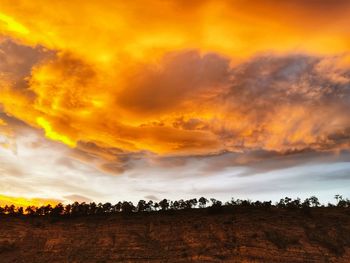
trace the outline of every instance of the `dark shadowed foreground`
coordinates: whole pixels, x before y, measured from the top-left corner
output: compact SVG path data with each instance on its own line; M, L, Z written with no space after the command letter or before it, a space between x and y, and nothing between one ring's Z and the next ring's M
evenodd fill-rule
M199 209L128 214L107 214L77 217L16 217L4 216L0 217L0 263L15 262L124 262L294 262L350 262L350 208L318 207L305 209L259 208L238 208L223 208L219 210Z

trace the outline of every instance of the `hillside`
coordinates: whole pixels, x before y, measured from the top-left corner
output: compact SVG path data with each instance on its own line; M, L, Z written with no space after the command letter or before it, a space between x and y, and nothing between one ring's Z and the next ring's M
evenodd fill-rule
M27 263L36 262L141 262L287 262L350 262L350 208L331 208L311 208L306 211L299 209L294 210L274 208L269 209L247 208L240 208L211 213L206 209L194 209L187 211L179 211L140 213L128 215L120 214L66 218L34 217L16 217L4 216L0 217L0 263L23 262Z

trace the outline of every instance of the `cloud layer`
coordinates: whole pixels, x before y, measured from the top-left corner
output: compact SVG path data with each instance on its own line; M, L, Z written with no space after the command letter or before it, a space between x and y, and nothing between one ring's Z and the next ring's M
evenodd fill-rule
M326 156L334 161L333 156L343 156L350 146L350 122L348 116L350 109L350 74L348 49L350 41L348 31L350 5L348 1L295 1L291 2L255 1L248 5L242 0L228 1L152 1L146 6L140 2L126 3L122 1L90 1L86 3L63 1L50 3L1 0L0 23L0 146L11 149L13 155L17 153L16 143L27 130L61 145L59 152L64 154L55 165L75 170L75 161L103 174L123 174L136 175L142 167L157 170L166 167L173 170L192 167L195 174L207 174L202 171L202 162L208 161L207 171L219 172L234 167L245 167L240 175L300 165L298 156ZM93 196L77 191L59 195L64 199L90 200ZM21 175L23 172L4 162L4 173ZM283 159L283 166L275 165Z
M262 150L284 152L308 149L317 150L336 150L348 148L350 125L347 115L349 110L350 88L350 70L339 66L341 57L332 56L322 57L294 54L280 56L268 54L255 57L231 67L229 58L213 54L200 54L196 51L185 51L167 54L157 65L138 65L124 74L124 84L117 85L113 82L99 82L100 70L68 55L57 55L45 63L34 64L31 73L21 88L10 84L1 87L3 96L1 100L5 113L18 119L37 129L44 129L46 136L80 150L112 152L113 156L146 152L164 155L209 155L227 151L242 152L249 150Z

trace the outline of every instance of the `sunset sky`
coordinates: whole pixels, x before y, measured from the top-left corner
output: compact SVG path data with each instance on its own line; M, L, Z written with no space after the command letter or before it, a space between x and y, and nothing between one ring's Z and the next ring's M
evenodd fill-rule
M284 196L304 198L315 194L323 202L333 201L333 196L340 193L349 198L350 187L350 0L293 0L289 1L253 0L207 1L203 0L93 1L0 0L0 205L12 203L20 205L66 202L116 202L122 200L206 197L228 200L232 197L275 201Z

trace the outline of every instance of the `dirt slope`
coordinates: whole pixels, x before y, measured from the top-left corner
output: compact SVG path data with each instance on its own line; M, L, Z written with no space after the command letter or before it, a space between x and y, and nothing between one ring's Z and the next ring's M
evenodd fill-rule
M350 209L320 208L307 213L300 210L292 211L279 209L265 210L256 209L227 211L216 214L209 214L207 210L185 211L179 211L171 213L156 213L146 214L95 216L76 218L57 219L47 218L24 218L0 217L0 263L15 262L35 263L48 262L200 262L294 262L350 262Z

